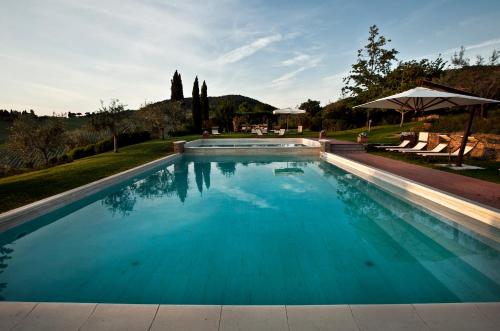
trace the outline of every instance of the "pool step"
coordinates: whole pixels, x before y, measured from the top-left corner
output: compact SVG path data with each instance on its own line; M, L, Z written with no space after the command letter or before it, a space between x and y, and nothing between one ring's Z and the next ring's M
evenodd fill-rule
M352 152L365 152L366 150L364 145L362 144L358 144L354 143L344 144L334 143L330 145L330 148L331 152L335 153Z

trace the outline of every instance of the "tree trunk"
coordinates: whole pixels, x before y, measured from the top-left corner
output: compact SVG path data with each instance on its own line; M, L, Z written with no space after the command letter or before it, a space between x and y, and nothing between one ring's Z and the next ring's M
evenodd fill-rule
M402 127L404 122L404 114L406 113L402 112L401 113L401 118L400 127Z
M113 141L114 151L115 153L118 152L117 136L116 134L113 134Z
M42 151L42 153L44 157L45 161L45 165L48 166L49 164L49 157L47 152L46 151Z
M161 139L164 140L164 128L159 129L161 130Z
M469 120L465 129L465 130L460 147L458 156L457 157L457 161L456 165L457 167L461 167L462 165L464 150L468 140L469 134L470 136L470 131L473 121L474 115L476 110L473 107L470 112Z

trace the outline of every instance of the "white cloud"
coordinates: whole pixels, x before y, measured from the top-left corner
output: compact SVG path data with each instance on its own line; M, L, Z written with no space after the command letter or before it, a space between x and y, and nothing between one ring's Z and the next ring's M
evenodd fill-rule
M298 68L285 74L273 80L272 79L271 86L279 89L282 89L289 86L295 76L304 71L315 67L320 63L321 59L321 57L317 56L319 57L310 58L309 61Z
M300 53L294 57L289 59L282 62L282 65L287 66L289 66L305 62L311 58L310 55Z
M268 36L259 38L252 42L243 46L237 48L224 54L218 58L217 62L220 64L229 64L237 62L243 59L252 55L258 51L266 47L275 42L282 40L283 38L281 34L275 34Z

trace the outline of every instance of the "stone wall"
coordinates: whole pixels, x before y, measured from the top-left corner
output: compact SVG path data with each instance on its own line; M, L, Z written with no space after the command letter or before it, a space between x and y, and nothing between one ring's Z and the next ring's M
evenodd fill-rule
M477 144L471 152L471 157L493 159L500 162L500 135L488 134L472 134L469 140L468 144L471 145ZM452 146L452 150L459 148L462 138L463 133L462 132L458 133L454 133L450 134L451 139L450 145Z

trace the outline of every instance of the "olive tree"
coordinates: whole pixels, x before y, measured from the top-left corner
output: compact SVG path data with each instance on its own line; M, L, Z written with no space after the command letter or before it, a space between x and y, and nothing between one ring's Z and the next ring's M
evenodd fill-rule
M121 103L118 99L112 99L107 107L101 99L101 107L96 113L92 114L90 124L92 128L98 131L107 131L112 135L113 139L114 152L118 152L118 134L125 132L129 129L131 124L127 117L128 113L125 109L125 105Z
M7 143L7 147L21 158L26 165L33 167L41 157L47 166L51 157L54 156L64 148L66 133L63 119L57 116L47 117L36 117L29 115L22 115L15 120L11 128Z

